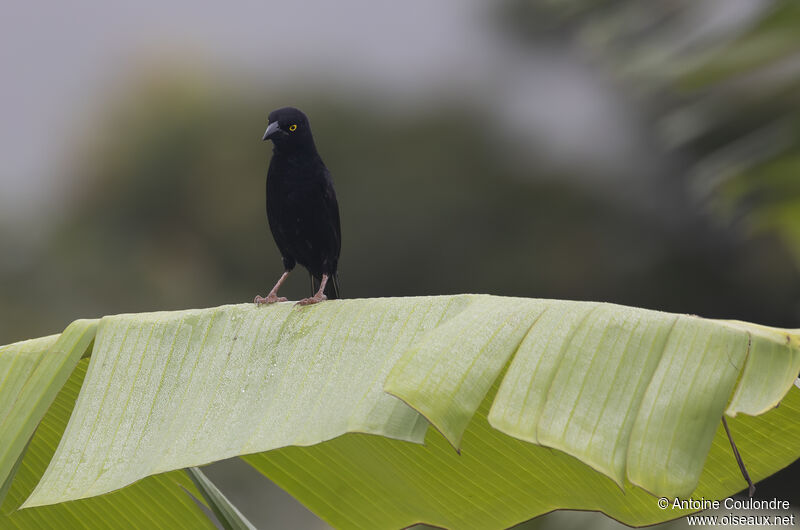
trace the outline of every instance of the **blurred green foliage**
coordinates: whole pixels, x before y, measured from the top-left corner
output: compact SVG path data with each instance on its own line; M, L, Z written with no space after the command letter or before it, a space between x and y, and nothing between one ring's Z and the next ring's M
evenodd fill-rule
M343 241L341 280L347 297L477 292L536 297L594 299L722 317L735 317L781 325L793 319L796 296L795 273L782 248L767 237L742 238L695 218L684 219L676 227L643 209L579 187L570 176L541 175L536 166L509 165L490 145L489 133L475 127L470 109L442 108L398 119L335 102L310 101L306 104L322 154L334 175L342 209ZM247 300L268 288L281 271L280 260L269 235L264 212L264 180L270 149L259 139L268 109L296 99L285 95L236 96L207 86L198 94L194 80L170 79L143 83L109 113L98 143L85 154L65 206L64 218L39 256L15 276L2 276L4 307L13 309L4 321L6 341L55 331L72 318L124 312L204 306ZM304 296L308 280L293 278L289 295ZM48 326L32 329L28 322L43 322Z
M614 74L643 103L642 112L651 121L650 134L680 171L672 180L675 185L686 189L690 205L713 216L706 221L731 231L738 240L752 240L757 234L780 238L800 266L800 183L798 163L800 152L800 30L800 3L790 0L750 2L755 13L736 22L709 24L714 30L697 31L697 17L713 18L714 2L670 1L637 2L608 0L554 0L538 3L510 0L499 10L501 22L533 47L541 46L544 38L577 44L593 61ZM743 2L733 13L746 7Z
M600 193L580 185L574 175L539 169L537 162L508 163L509 152L494 148L491 129L476 127L475 110L453 104L401 116L318 97L267 91L256 94L200 84L198 80L167 77L142 81L109 110L77 167L70 168L72 186L64 200L62 219L43 246L12 274L0 275L1 334L6 342L56 331L75 318L122 312L183 308L249 300L268 289L282 269L267 227L264 209L265 175L270 153L260 137L269 108L295 102L310 113L319 148L335 179L342 212L343 238L341 281L346 297L392 296L475 292L534 297L601 300L715 317L739 318L776 325L792 325L798 291L795 270L784 247L770 236L736 233L709 221L688 195L673 219L665 220L665 212L641 207L642 197ZM288 296L304 297L308 282L300 268L290 280Z

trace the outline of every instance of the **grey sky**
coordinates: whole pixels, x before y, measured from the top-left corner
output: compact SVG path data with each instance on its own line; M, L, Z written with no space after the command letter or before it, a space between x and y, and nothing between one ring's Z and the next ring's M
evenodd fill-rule
M0 209L25 210L56 191L57 166L69 160L69 151L85 126L96 119L107 93L130 72L143 69L149 62L173 58L199 74L218 75L220 71L240 71L264 80L325 78L332 89L367 94L398 105L457 86L462 93L473 87L478 97L493 93L495 100L486 102L486 108L495 108L517 130L531 128L548 131L543 143L555 158L584 158L593 163L610 164L637 151L636 134L628 123L620 94L570 58L569 52L562 56L518 57L486 24L487 4L478 0L378 2L368 0L287 2L206 2L142 0L134 3L81 0L68 2L12 2L0 18L0 66L3 71L0 142L3 165L0 171ZM761 0L725 0L728 5L757 5Z
M470 46L480 46L480 42L470 37L478 1L394 2L349 1L277 2L202 3L185 1L166 2L147 0L133 3L86 0L69 2L13 2L0 18L0 63L3 72L2 123L0 131L3 165L0 177L1 204L30 200L47 181L45 174L63 154L59 148L69 144L70 133L80 128L83 119L91 120L106 87L130 68L141 68L143 61L162 58L164 53L187 60L187 66L201 72L242 66L267 78L285 78L302 72L334 72L342 79L356 79L401 91L438 81L444 64L456 70L471 55Z

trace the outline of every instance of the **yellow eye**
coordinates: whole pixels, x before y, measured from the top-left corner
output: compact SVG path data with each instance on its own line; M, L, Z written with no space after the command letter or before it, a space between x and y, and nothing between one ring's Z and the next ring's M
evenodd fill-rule
M291 126L290 124L289 130L293 132L297 129L297 125L296 124L292 124Z

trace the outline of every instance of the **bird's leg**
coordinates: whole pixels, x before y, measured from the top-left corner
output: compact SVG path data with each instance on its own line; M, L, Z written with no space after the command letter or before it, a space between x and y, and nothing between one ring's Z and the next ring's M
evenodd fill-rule
M328 299L324 292L325 287L328 280L328 275L323 273L321 283L319 288L316 294L311 297L305 298L299 301L296 305L302 306L309 305L321 302Z
M288 299L284 297L278 297L277 294L278 290L282 284L288 276L290 272L289 270L286 270L281 276L266 298L257 295L254 300L254 303L258 305L265 304L270 304L278 302L284 302Z

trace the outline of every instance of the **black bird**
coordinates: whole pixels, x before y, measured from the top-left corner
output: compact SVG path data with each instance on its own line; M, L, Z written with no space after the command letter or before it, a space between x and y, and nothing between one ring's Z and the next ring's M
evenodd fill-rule
M266 211L271 232L281 254L285 271L266 298L256 295L254 302L260 304L286 301L286 297L277 297L278 290L297 263L305 267L311 275L312 296L299 301L298 305L306 305L340 297L337 275L337 268L341 244L340 222L338 205L331 177L316 148L307 116L297 108L285 107L271 112L268 117L268 126L262 140L273 140L273 154L267 174L266 191Z

